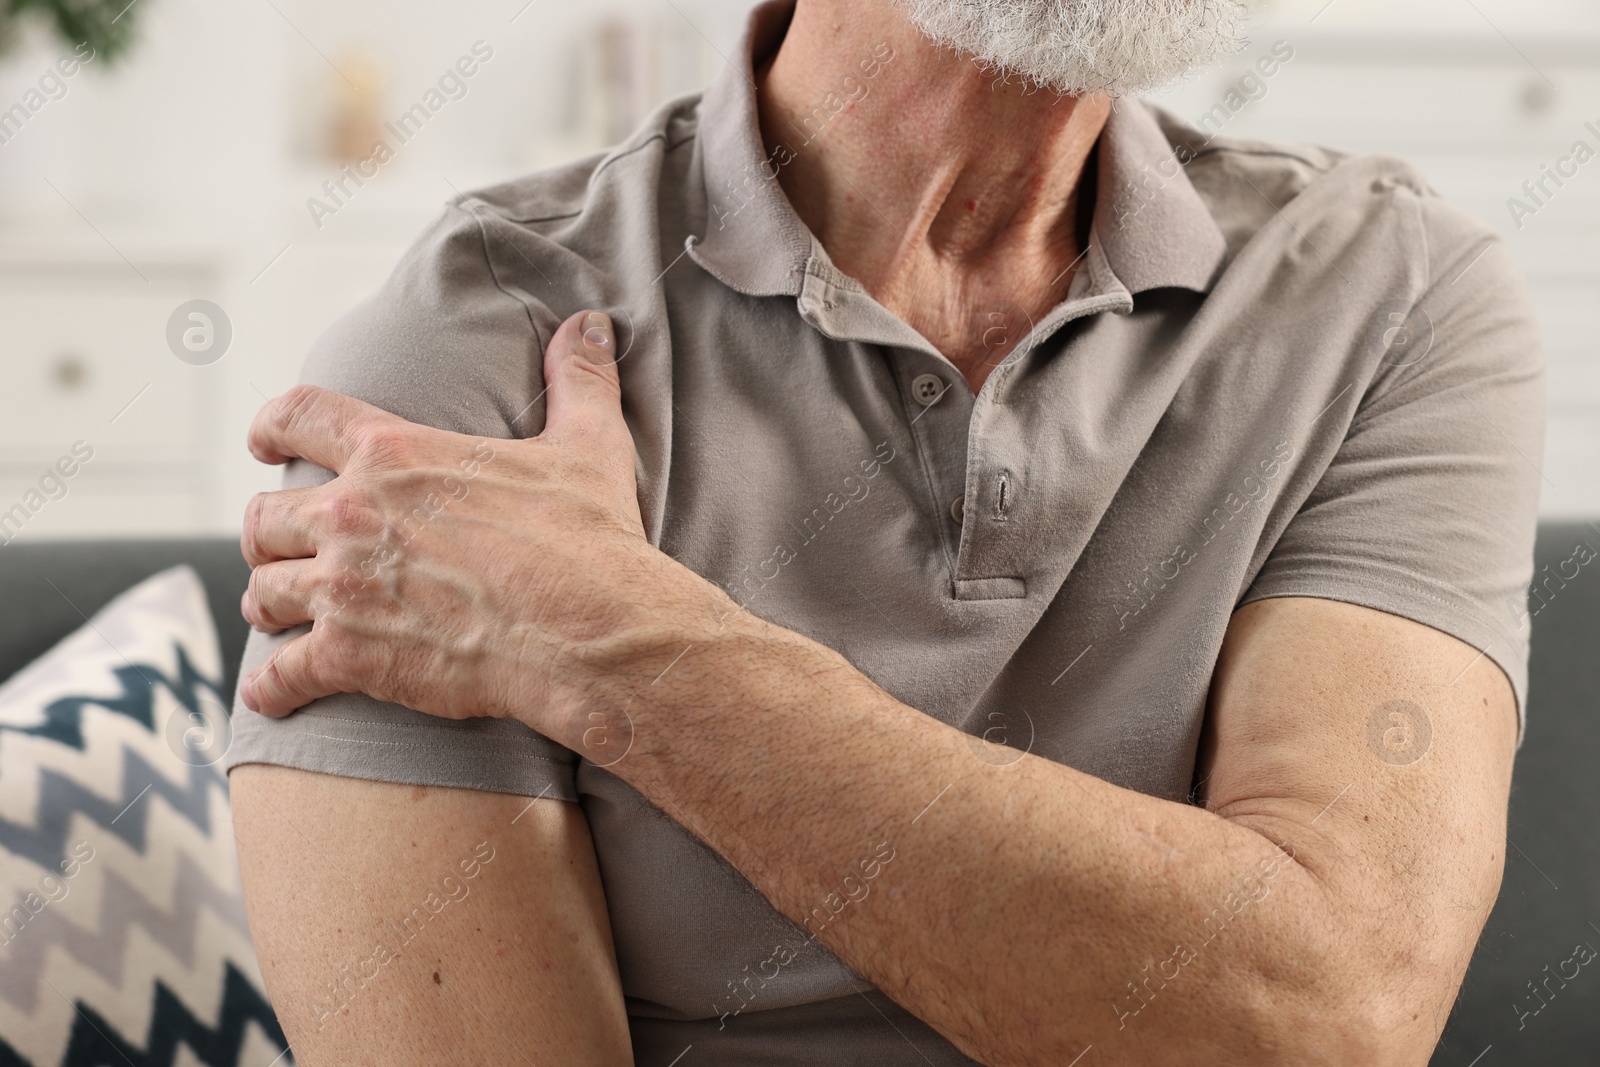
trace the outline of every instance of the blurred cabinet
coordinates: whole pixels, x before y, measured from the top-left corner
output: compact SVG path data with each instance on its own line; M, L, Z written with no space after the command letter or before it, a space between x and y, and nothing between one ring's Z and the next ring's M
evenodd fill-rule
M168 320L179 305L217 290L217 269L206 260L145 256L137 269L112 254L46 255L15 248L0 254L0 342L4 349L4 387L0 391L0 538L131 533L177 533L205 526L219 505L219 476L210 460L220 448L216 367L191 365L177 358L166 343ZM66 456L73 475L62 478L56 464Z

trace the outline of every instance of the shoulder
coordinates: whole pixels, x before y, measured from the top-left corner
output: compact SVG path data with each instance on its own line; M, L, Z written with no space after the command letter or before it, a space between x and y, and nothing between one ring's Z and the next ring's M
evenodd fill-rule
M1191 181L1225 234L1231 254L1236 254L1278 216L1287 212L1303 233L1311 226L1330 241L1366 244L1386 243L1416 268L1425 286L1443 276L1462 256L1479 254L1486 245L1504 243L1494 228L1441 196L1417 167L1402 158L1380 153L1355 153L1320 144L1211 134L1155 106L1151 108Z
M1444 386L1448 371L1461 378L1506 375L1527 382L1537 377L1543 360L1533 308L1522 275L1504 239L1491 225L1440 195L1416 166L1392 155L1354 153L1315 144L1209 134L1157 108L1152 109L1188 177L1225 236L1228 248L1227 271L1243 276L1246 288L1279 295L1292 292L1331 304L1324 317L1364 323L1362 336L1390 336L1398 322L1404 335L1423 338L1433 353L1426 376L1413 361L1378 357L1371 369L1379 391L1394 379L1419 377Z
M626 139L610 149L559 166L482 188L457 198L453 203L471 203L487 209L508 222L533 227L562 222L604 209L615 196L637 196L649 190L671 194L674 181L684 176L675 164L687 159L697 138L700 96L697 92L666 102Z
M1152 108L1187 177L1225 236L1228 253L1212 294L1265 343L1271 358L1252 358L1249 347L1235 350L1258 372L1275 366L1286 390L1316 380L1337 389L1357 385L1355 423L1364 424L1390 411L1441 440L1448 430L1482 432L1481 415L1464 401L1496 413L1498 429L1526 449L1536 448L1541 424L1543 353L1534 307L1512 251L1494 227L1439 194L1417 167L1395 156L1346 152L1327 146L1211 134Z
M645 244L659 242L658 222L691 212L697 96L663 105L633 136L609 151L455 196L406 250L383 286L338 319L314 344L304 364L301 380L361 399L414 421L471 434L521 437L538 431L543 347L566 316L586 306L608 307L616 300L616 282Z

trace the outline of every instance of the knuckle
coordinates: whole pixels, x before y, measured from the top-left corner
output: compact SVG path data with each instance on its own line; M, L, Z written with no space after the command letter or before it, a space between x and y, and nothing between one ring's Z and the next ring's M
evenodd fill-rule
M294 431L310 416L321 400L323 390L303 383L292 386L273 404L272 415L279 428L285 431Z
M320 653L321 641L308 636L299 640L298 655L292 658L286 657L285 661L289 666L290 681L295 688L302 691L310 687L320 675L320 665L322 657Z
M568 366L568 371L575 376L585 376L600 386L600 391L607 394L614 394L620 398L620 379L614 362L594 363L586 361L572 361Z
M316 642L308 637L299 638L283 647L280 655L274 659L274 669L281 687L285 693L294 696L304 695L315 681Z
M328 496L322 506L322 523L328 531L338 537L347 538L358 537L372 533L378 525L376 512L361 498L352 492L335 492Z
M291 423L305 415L308 409L314 406L322 395L323 391L318 387L303 383L297 383L289 388L279 399L276 410L279 418L286 423Z
M280 702L287 693L288 688L284 665L284 652L289 646L285 645L269 658L257 678L257 689L265 701L275 704Z
M261 529L267 493L256 493L249 501L246 507L241 536L241 552L248 563L254 567L265 561L261 540Z
M394 467L405 466L411 457L413 449L412 434L404 427L385 424L365 427L355 431L358 441L357 450L364 464L377 467Z
M324 627L318 635L318 639L309 643L306 652L306 669L318 680L335 689L350 691L356 687L360 641L353 635L339 627Z
M263 629L271 628L276 625L276 621L267 607L262 584L267 580L266 568L258 566L252 569L248 581L245 601L247 621L258 628Z

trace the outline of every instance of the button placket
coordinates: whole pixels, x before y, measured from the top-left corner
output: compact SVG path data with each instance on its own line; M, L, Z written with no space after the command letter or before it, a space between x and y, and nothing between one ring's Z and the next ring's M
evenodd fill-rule
M961 522L957 517L961 512L956 500L965 490L967 435L972 406L971 392L963 388L957 371L952 367L929 368L928 362L908 353L898 353L905 362L901 365L901 378L907 399L906 410L910 429L922 455L932 503L940 519L937 532L946 553L946 565L953 574L960 551Z
M1006 468L995 469L990 463L980 461L971 472L971 488L952 502L952 515L960 524L956 561L952 575L957 599L970 600L1016 599L1026 596L1027 580L1020 574L993 573L1014 569L1014 564L1001 564L996 554L1008 538L1007 524L1017 491L1016 480ZM981 435L976 430L971 448L976 448Z
M961 495L952 502L952 519L959 513L960 533L952 576L956 600L995 600L1025 598L1027 580L1015 573L1016 561L1004 562L1004 544L1015 531L1008 529L1022 500L1023 479L1018 478L1016 442L1007 442L1005 436L1010 423L988 385L1000 382L993 376L975 399L969 416L966 450L967 461ZM995 373L1009 373L1009 367Z

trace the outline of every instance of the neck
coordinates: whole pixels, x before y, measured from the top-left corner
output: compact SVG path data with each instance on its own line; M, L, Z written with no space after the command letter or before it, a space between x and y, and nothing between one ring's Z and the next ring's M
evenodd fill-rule
M1063 97L986 74L968 57L937 46L918 32L889 0L801 0L779 52L758 72L761 129L770 151L786 144L794 156L778 173L784 192L840 270L856 279L882 304L917 329L963 372L974 390L1035 321L1065 297L1080 250L1078 181L1110 110L1108 99Z

